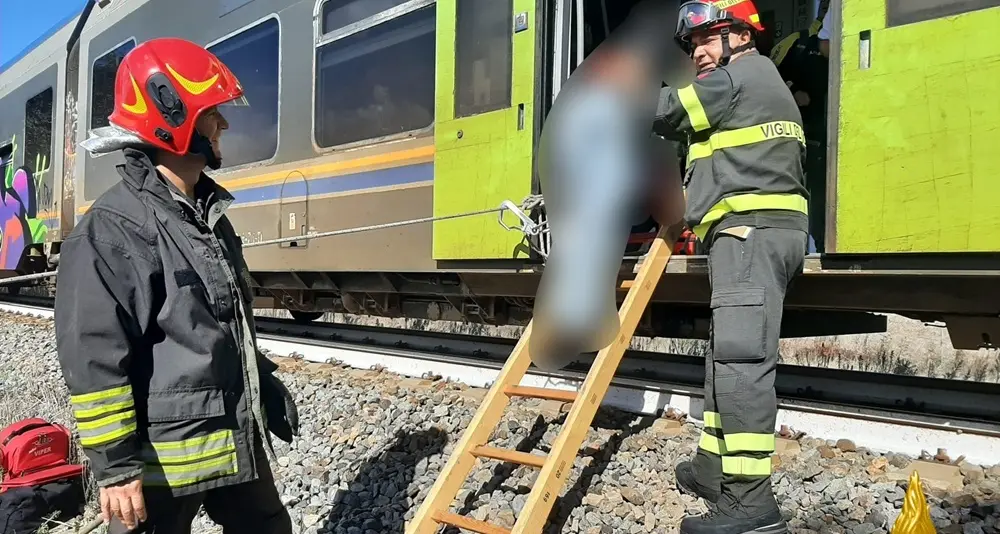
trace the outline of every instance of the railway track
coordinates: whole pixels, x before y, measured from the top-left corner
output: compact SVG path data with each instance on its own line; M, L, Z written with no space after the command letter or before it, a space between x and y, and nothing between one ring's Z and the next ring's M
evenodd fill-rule
M1000 454L1000 413L994 408L1000 396L1000 385L800 366L781 364L775 384L779 405L778 424L824 439L850 438L859 446L914 455L944 449L954 457L961 455L971 462L993 463ZM491 385L517 340L425 331L327 323L300 324L291 320L257 317L259 347L279 355L297 355L311 362L338 362L361 369L378 367L410 377L439 377L479 388ZM624 358L604 403L633 413L656 414L672 408L699 422L701 417L704 358L684 355L631 351ZM532 369L521 384L574 391L586 375L591 359L586 358L556 373ZM5 294L0 310L52 317L52 300L34 297L9 298Z

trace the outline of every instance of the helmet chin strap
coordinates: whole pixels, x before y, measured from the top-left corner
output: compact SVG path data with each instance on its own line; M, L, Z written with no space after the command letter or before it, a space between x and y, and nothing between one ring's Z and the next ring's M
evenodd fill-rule
M216 156L209 139L196 130L193 134L189 149L189 153L206 157L206 166L214 170L221 168L221 159Z
M723 53L722 54L719 61L719 66L725 66L729 64L732 54L742 52L750 49L754 47L754 44L752 38L749 42L734 48L731 48L729 43L730 27L726 26L721 29L721 36Z

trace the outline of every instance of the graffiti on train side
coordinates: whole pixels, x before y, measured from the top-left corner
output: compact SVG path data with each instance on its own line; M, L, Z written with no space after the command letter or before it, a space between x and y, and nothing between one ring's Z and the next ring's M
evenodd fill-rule
M27 166L13 168L13 155L18 148L15 142L11 155L5 168L3 185L0 189L0 269L7 270L16 269L25 249L29 246L44 243L47 230L42 220L38 218L38 176L50 170L50 166L46 164L44 157L35 162L36 173Z

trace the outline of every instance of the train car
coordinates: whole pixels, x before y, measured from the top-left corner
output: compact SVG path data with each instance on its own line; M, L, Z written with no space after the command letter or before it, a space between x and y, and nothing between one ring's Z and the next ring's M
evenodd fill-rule
M174 35L204 44L230 66L245 86L251 107L229 111L224 167L213 174L237 199L229 215L243 238L259 307L285 308L304 321L328 311L507 324L527 322L549 244L546 235L525 235L514 224L530 230L544 218L544 206L535 206L520 217L516 209L430 222L426 219L518 205L541 194L532 168L546 111L575 66L624 20L634 0L96 0L93 9L60 25L0 72L0 154L5 175L0 267L7 276L43 271L57 262L59 245L91 203L117 179L115 156L96 158L75 149L89 129L108 124L116 69L123 56L139 42ZM832 0L826 173L812 193L826 199L823 248L807 258L805 274L788 294L783 337L882 331L885 312L947 323L955 348L991 347L1000 334L1000 212L990 208L1000 186L991 173L998 164L988 148L1000 133L989 90L1000 78L1000 62L985 38L1000 14L1000 0ZM705 256L674 256L644 321L643 334L673 337L705 337L711 314ZM763 48L814 22L810 0L757 0L767 32L759 40ZM415 220L425 221L320 239L310 234ZM622 263L622 279L630 278L642 250L631 250Z

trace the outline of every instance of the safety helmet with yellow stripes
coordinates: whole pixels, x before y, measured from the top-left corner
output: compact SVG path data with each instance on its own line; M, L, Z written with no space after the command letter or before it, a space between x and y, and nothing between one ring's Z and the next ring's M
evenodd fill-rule
M91 131L92 138L81 144L95 155L126 147L153 147L180 155L189 154L203 155L209 168L218 169L222 162L215 155L208 139L196 130L195 123L200 115L214 106L226 105L249 106L242 86L234 74L214 55L203 47L186 40L175 38L157 38L142 43L124 56L116 74L113 112L108 118L109 126Z

